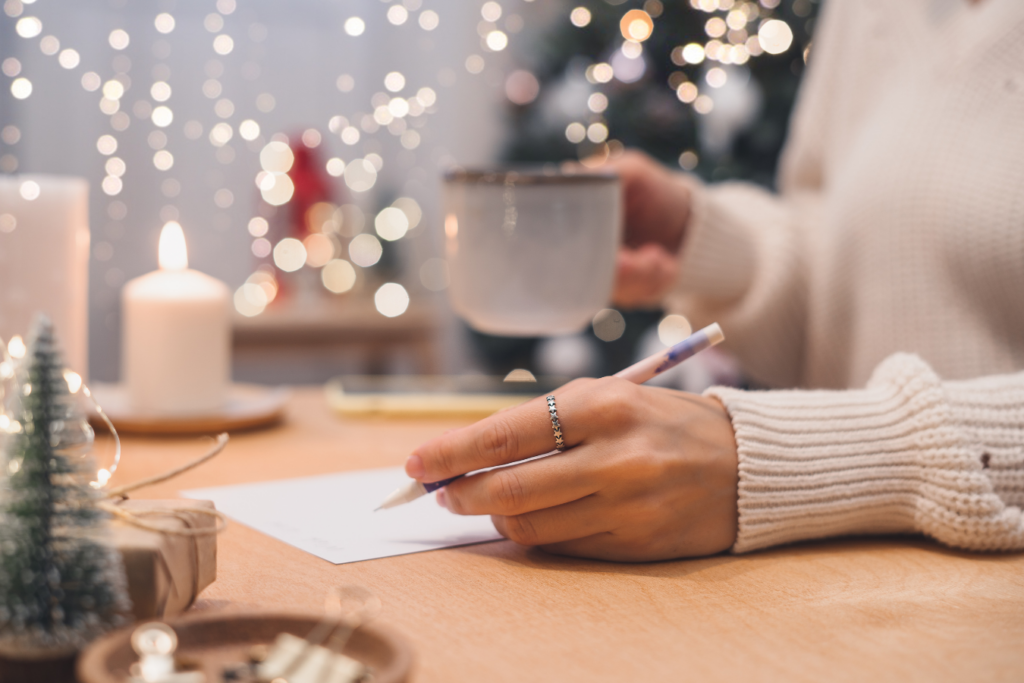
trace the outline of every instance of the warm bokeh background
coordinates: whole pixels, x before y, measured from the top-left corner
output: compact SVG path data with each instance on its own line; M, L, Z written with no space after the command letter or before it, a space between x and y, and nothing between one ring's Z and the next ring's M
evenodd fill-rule
M580 335L551 339L503 339L472 333L450 313L444 293L447 277L441 250L440 174L446 167L549 162L615 154L625 146L641 147L667 164L715 180L744 177L770 186L790 109L808 55L818 3L807 0L558 0L344 0L200 0L5 0L0 18L0 171L83 175L91 184L90 372L94 380L117 380L120 361L120 293L125 281L156 268L158 231L169 220L183 225L192 266L225 281L237 293L236 379L271 382L320 382L337 373L384 372L502 373L519 366L541 373L594 374L612 371L679 335L686 322L663 318L662 311L604 312ZM700 376L675 380L696 389L718 371L713 367Z

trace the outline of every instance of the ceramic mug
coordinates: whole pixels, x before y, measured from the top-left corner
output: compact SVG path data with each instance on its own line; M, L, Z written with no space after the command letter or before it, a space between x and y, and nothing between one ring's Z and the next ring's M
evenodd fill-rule
M622 232L621 185L614 173L550 171L458 171L446 173L444 185L445 239L450 278L449 294L455 311L479 332L509 336L540 336L573 333L586 327L598 311L609 304L614 278L615 259Z

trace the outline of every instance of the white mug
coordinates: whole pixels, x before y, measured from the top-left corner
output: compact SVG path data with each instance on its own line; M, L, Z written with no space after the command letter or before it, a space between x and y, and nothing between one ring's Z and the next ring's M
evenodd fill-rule
M610 300L614 278L615 259L622 232L621 188L619 178L612 173L549 171L504 171L486 172L458 170L446 174L444 186L445 238L450 277L450 298L455 311L479 332L509 336L541 336L572 333L583 329Z

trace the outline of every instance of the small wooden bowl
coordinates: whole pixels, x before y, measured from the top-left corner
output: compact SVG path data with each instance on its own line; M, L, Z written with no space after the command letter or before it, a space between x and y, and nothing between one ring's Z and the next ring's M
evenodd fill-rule
M233 613L199 613L166 622L176 631L178 639L177 658L196 662L199 669L206 673L208 681L219 681L225 666L248 661L249 651L254 645L270 645L282 631L304 638L319 622L321 617L304 614L259 613ZM412 658L412 647L403 639L385 629L374 626L360 628L351 635L343 653L373 668L374 683L404 683L409 680ZM121 683L128 678L130 665L139 660L130 643L132 633L139 624L111 633L96 641L83 651L78 661L77 672L80 683Z

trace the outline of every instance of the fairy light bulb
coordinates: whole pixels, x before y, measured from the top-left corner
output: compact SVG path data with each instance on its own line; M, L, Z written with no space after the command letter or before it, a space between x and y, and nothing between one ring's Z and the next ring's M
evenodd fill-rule
M72 394L76 394L81 388L83 383L81 376L77 373L69 369L64 369L63 376L68 387L69 392Z
M96 488L103 488L108 482L111 476L111 472L104 468L100 468L97 472L97 479L89 484Z
M8 351L10 356L15 359L19 359L23 358L27 350L25 343L20 335L14 335L8 344Z

